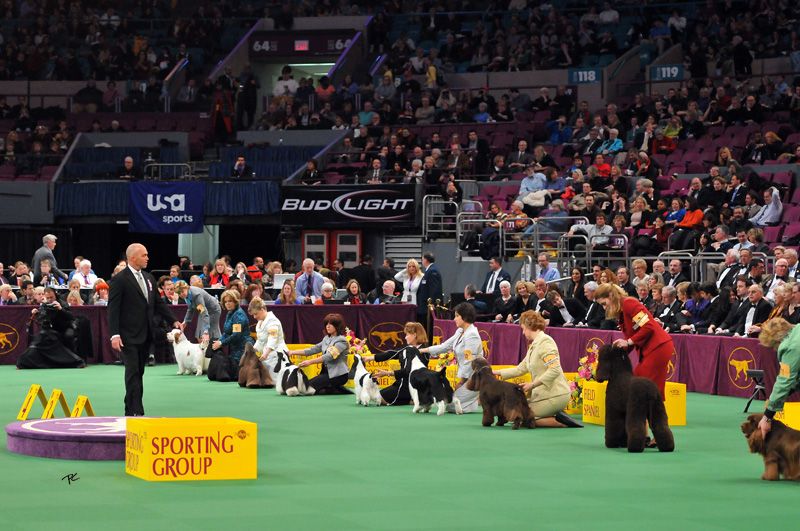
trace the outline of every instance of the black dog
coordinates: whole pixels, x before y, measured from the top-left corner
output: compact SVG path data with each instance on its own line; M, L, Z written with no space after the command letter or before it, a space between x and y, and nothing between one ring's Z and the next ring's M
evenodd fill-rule
M446 368L436 371L429 370L419 356L415 356L411 363L409 378L409 391L414 404L413 414L421 411L428 412L433 404L438 404L437 415L443 415L446 410L446 405L453 403L457 414L462 414L462 409L459 399L454 397L454 392L446 376Z
M668 424L667 414L658 389L654 382L645 378L633 376L632 366L626 350L607 345L603 345L599 352L596 376L598 382L608 381L606 394L605 429L605 443L608 448L627 447L629 452L643 452L646 442L646 423L649 422L659 451L670 452L674 450L674 439Z

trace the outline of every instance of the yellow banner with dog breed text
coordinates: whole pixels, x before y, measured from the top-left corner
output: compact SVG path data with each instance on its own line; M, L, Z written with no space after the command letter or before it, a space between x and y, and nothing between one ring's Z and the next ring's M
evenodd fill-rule
M234 418L222 417L218 418L127 418L126 423L126 473L148 481L178 481L252 479L257 479L257 424Z

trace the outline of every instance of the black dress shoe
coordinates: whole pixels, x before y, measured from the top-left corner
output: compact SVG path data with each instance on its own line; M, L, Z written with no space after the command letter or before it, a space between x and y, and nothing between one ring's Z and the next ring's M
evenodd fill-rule
M556 421L570 428L583 428L584 425L562 411L555 414Z

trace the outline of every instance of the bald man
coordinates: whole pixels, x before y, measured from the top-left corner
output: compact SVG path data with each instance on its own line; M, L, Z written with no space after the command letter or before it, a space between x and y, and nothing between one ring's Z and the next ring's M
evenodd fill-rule
M159 295L155 279L143 269L148 265L149 258L147 250L143 245L134 242L126 250L127 267L111 278L108 306L108 317L112 349L121 353L121 357L125 368L125 383L126 391L124 403L126 416L144 416L143 400L143 377L154 330L154 319L156 314L167 322L172 322L175 328L181 328L181 323L177 321Z

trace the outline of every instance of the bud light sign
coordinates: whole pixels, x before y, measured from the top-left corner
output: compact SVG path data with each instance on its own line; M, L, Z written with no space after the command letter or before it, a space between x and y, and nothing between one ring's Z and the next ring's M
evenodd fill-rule
M205 192L205 183L194 182L188 183L156 182L139 181L130 183L129 232L158 233L197 233L202 232L203 228Z

